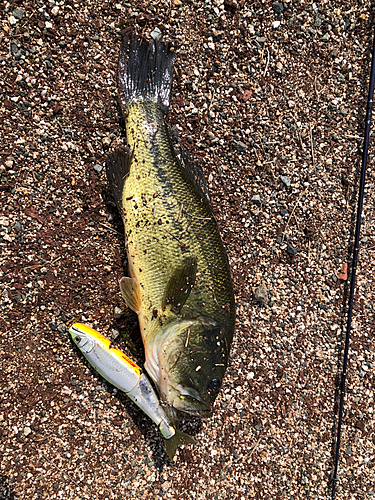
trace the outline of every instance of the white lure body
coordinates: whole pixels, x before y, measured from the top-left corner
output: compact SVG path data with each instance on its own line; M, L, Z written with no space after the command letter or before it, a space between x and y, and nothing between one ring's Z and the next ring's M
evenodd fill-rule
M175 435L176 431L169 421L160 403L159 399L147 377L136 364L132 361L119 349L111 344L110 340L91 328L81 323L75 323L69 330L74 342L88 361L99 374L116 388L123 392L155 422L163 436L168 440Z

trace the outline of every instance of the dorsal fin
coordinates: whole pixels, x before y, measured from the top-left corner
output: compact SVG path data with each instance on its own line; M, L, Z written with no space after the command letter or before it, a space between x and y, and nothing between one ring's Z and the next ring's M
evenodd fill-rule
M197 186L210 203L210 197L205 177L202 169L198 162L183 148L179 145L173 145L176 156L180 163L182 167L186 172L188 176Z

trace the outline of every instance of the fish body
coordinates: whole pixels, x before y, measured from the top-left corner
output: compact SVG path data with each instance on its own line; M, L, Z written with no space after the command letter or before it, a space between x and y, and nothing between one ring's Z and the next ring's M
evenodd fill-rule
M221 241L214 215L207 196L204 178L186 154L179 158L171 142L165 117L168 110L172 81L174 54L167 43L140 41L134 36L124 40L120 54L119 69L120 99L125 119L127 147L110 154L107 163L107 173L110 185L124 221L126 246L130 277L121 279L120 288L125 301L138 315L146 357L145 368L157 387L162 402L167 404L171 416L177 409L191 414L209 415L222 383L234 330L235 313L232 283L227 257Z
M154 390L149 380L142 370L119 349L111 344L110 340L85 324L74 323L69 331L74 342L89 362L99 374L119 390L123 392L155 422L165 439L168 456L173 459L176 447L181 442L194 442L194 439L179 431L174 427L165 413L157 395Z

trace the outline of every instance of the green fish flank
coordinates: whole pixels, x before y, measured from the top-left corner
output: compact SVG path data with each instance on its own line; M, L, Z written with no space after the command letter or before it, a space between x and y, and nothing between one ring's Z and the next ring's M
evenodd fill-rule
M178 411L206 416L211 414L213 404L221 386L227 364L235 324L235 309L232 283L228 261L218 230L212 209L207 198L191 172L177 156L170 138L165 118L169 103L165 102L165 86L161 92L164 102L160 103L160 95L155 98L148 80L145 88L134 90L128 80L121 80L121 71L129 74L135 71L130 62L121 64L121 57L127 57L125 48L120 59L119 79L125 94L122 101L128 150L115 153L107 167L108 177L123 217L130 278L122 278L120 285L126 303L137 312L146 356L145 368L157 387L161 401L172 416ZM130 51L136 51L142 69L142 50L149 50L153 54L152 49L132 38ZM164 44L153 48L161 58L167 49Z

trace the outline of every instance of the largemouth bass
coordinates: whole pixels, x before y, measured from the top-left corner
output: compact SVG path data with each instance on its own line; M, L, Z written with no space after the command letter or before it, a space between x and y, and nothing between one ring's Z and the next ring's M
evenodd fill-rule
M165 413L149 380L142 370L119 349L111 344L110 340L96 331L84 324L74 323L69 330L73 341L88 361L99 374L119 390L123 392L155 422L165 439L166 450L170 460L174 456L176 448L181 442L188 443L193 443L194 439L178 430L174 427Z
M124 38L120 52L118 76L121 106L125 122L127 146L110 154L107 163L107 177L124 223L129 276L120 280L121 293L127 305L137 313L146 357L145 368L153 381L168 415L173 419L177 410L195 415L208 416L221 386L228 359L235 324L235 308L232 283L228 261L208 198L203 175L186 153L177 155L170 138L166 118L169 109L175 53L170 43L139 40L135 35Z

